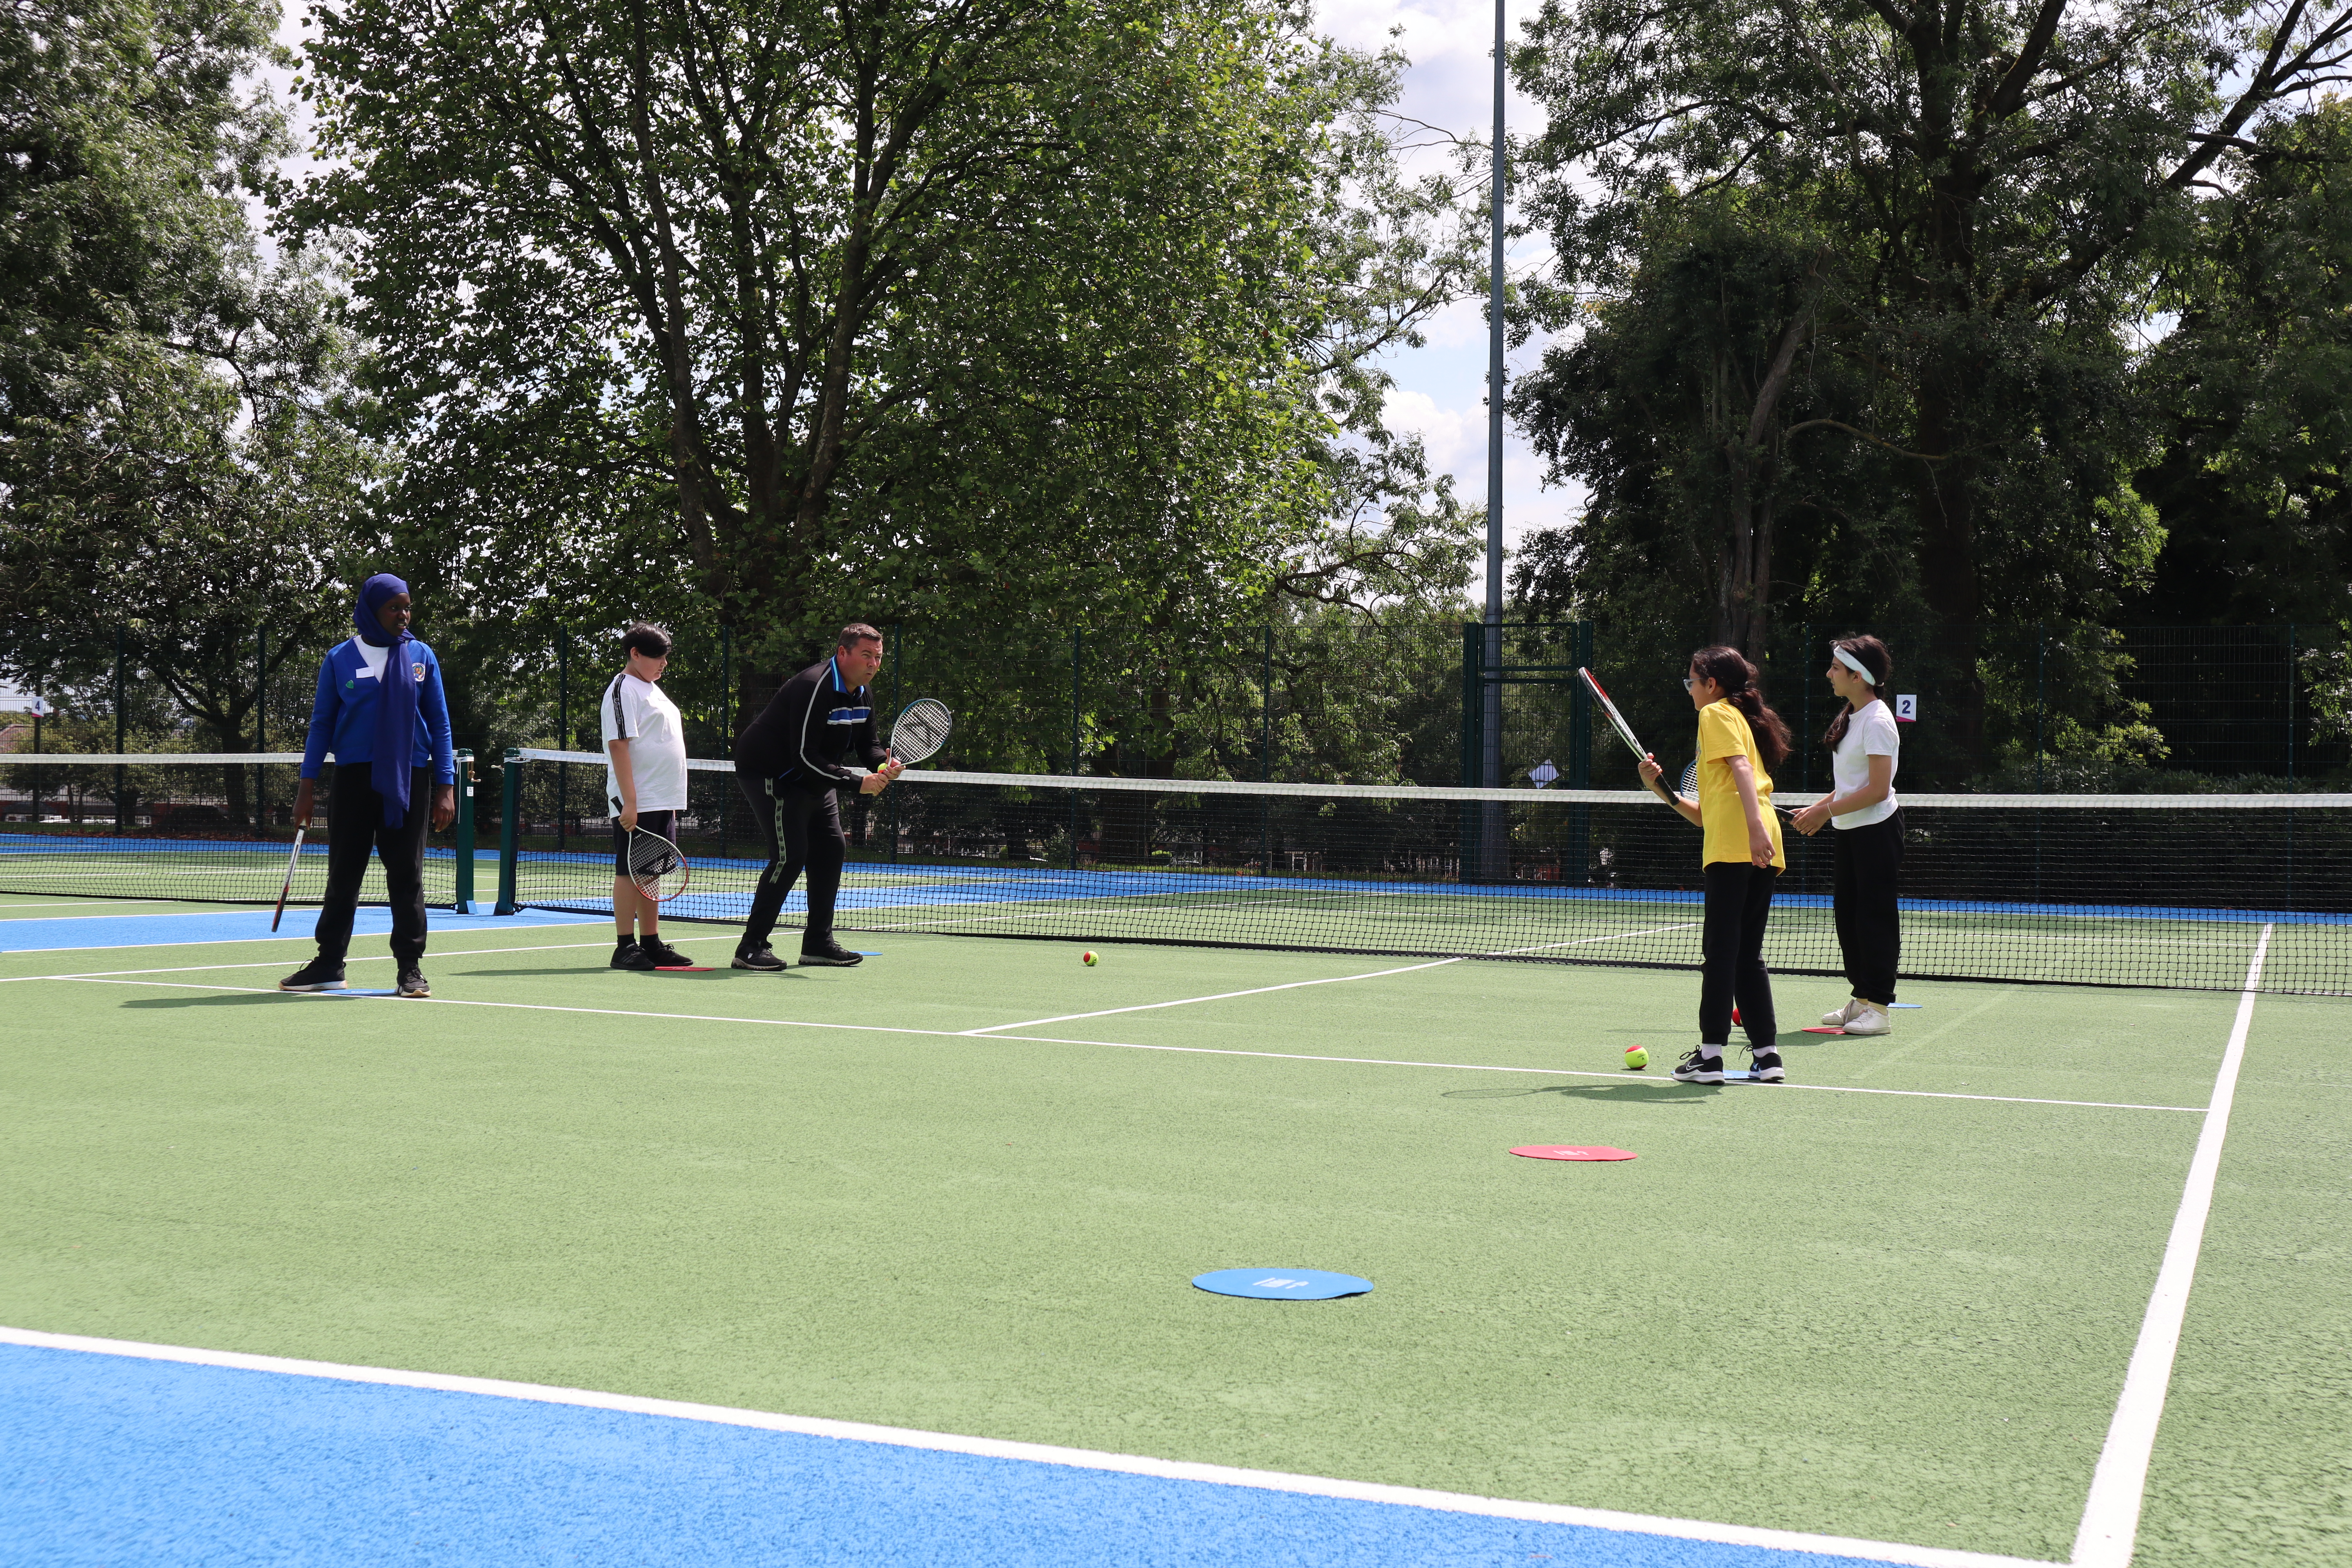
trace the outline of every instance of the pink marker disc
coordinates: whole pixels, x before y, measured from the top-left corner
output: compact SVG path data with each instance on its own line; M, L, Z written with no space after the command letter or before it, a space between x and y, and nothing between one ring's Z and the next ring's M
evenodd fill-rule
M1801 1032L1822 1035L1842 1036L1846 1032L1841 1027L1815 1026L1806 1026Z
M1536 1145L1513 1148L1509 1152L1521 1157L1558 1161L1597 1162L1628 1161L1636 1158L1634 1152L1607 1146L1579 1146Z

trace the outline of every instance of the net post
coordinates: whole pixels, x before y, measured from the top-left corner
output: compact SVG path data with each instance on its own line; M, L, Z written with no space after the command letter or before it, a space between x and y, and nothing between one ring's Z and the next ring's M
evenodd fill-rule
M457 815L454 826L454 868L453 898L455 913L472 914L475 899L475 826L473 752L469 749L458 749L455 754L457 776Z
M502 805L498 894L494 913L506 916L519 912L517 891L522 765L519 748L507 748L502 760Z

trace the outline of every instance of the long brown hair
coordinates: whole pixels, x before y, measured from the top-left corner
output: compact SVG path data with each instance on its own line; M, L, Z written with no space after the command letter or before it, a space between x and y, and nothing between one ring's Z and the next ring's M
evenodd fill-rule
M1864 635L1833 640L1832 647L1847 650L1868 669L1874 691L1884 687L1891 675L1892 666L1891 654L1883 642L1874 637ZM1850 705L1841 704L1825 734L1825 744L1832 750L1840 744L1847 732L1853 710Z
M1756 684L1758 670L1740 652L1728 647L1717 646L1700 649L1693 655L1692 663L1701 676L1720 685L1726 700L1729 700L1748 720L1767 774L1778 769L1791 752L1791 736L1786 723L1764 702Z

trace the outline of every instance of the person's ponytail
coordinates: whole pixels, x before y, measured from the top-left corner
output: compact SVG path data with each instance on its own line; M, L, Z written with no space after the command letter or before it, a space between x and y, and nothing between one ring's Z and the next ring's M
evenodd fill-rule
M1883 689L1892 673L1891 653L1883 642L1874 637L1864 635L1834 640L1832 647L1844 649L1854 656L1869 671L1874 689ZM1826 747L1833 751L1847 734L1853 708L1841 703L1824 737Z
M1788 726L1764 701L1757 687L1757 668L1735 648L1719 646L1702 648L1693 656L1693 664L1702 676L1718 684L1727 699L1748 719L1766 774L1773 773L1792 752L1792 739Z

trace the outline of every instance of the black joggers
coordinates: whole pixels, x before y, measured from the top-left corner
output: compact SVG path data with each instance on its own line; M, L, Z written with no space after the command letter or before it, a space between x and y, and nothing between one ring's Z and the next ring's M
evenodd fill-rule
M1774 1049L1777 1024L1769 978L1760 952L1778 871L1751 864L1717 862L1706 865L1703 939L1703 973L1699 1024L1702 1047L1720 1047L1727 1043L1735 1002L1752 1049L1759 1053Z
M1835 841L1833 899L1835 926L1853 995L1885 1007L1895 1002L1900 944L1898 880L1904 854L1903 816L1899 809L1884 821L1857 828L1832 831Z
M769 858L756 889L741 943L742 950L752 952L767 945L788 893L805 869L808 884L803 944L831 935L836 898L846 857L846 841L840 819L836 792L830 788L816 792L775 785L759 775L738 772L737 782L765 842Z
M315 931L320 959L340 964L346 958L359 898L372 853L381 856L384 868L386 893L393 922L390 947L399 967L404 970L419 965L426 947L426 921L423 878L423 861L434 789L431 768L416 768L412 773L409 807L402 826L383 826L382 798L372 783L370 764L363 762L336 766L328 805L330 854L328 881Z

